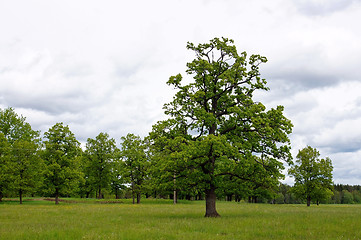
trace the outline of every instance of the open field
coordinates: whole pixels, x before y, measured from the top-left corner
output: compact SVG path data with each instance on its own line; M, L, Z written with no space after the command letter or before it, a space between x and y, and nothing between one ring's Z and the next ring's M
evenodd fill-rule
M95 201L84 201L78 204L69 198L70 202L62 202L56 206L52 201L25 201L23 205L13 202L6 201L0 204L0 239L253 239L361 239L361 205L328 205L312 206L308 208L304 205L285 205L251 204L218 201L217 208L222 217L214 219L203 218L205 208L204 201L182 202L174 206L171 201L163 200L145 200L139 205L132 205L129 201L123 200L119 203L112 201L102 204Z

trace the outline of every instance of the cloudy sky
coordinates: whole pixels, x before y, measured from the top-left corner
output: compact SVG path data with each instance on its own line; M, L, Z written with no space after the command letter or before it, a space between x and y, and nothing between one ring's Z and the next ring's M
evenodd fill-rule
M256 95L267 107L285 105L285 114L295 125L291 138L294 157L298 150L308 145L317 148L323 157L329 156L334 162L334 183L361 184L361 27L361 0L355 0L175 0L130 1L114 0L0 0L0 108L14 107L16 112L25 116L34 129L44 132L57 122L63 122L69 126L79 140L84 143L88 137L93 138L101 132L106 132L119 142L120 137L130 132L144 137L151 129L151 125L164 118L162 105L171 100L174 92L165 84L169 77L178 73L184 74L185 64L193 59L193 54L185 48L187 42L203 43L215 37L227 37L233 39L239 51L267 56L269 62L261 66L261 72L272 90Z

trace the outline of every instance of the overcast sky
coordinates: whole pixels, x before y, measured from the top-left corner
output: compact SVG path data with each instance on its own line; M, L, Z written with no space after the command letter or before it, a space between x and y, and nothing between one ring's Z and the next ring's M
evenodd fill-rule
M267 57L269 62L261 66L262 76L267 79L270 90L256 95L268 108L284 104L286 116L295 124L291 138L293 156L300 149L308 145L317 148L323 157L331 157L334 167L334 183L361 184L361 0L173 0L132 1L112 0L10 0L0 0L0 108L13 107L17 113L25 116L34 129L43 133L56 123L61 122L69 126L79 140L84 143L88 137L94 138L101 132L106 132L119 143L119 138L130 132L144 137L151 129L151 125L164 118L162 106L171 100L174 92L165 84L169 77L179 73L184 74L186 63L192 61L194 54L186 48L186 42L203 43L215 37L226 37L234 39L239 52L245 51L249 54L260 54ZM286 183L293 182L287 178Z

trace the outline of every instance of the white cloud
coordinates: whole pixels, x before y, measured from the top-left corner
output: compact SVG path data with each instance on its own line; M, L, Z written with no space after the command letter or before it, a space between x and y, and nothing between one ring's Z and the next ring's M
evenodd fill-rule
M271 91L256 96L268 106L284 105L286 114L295 125L294 132L291 136L294 154L299 149L311 144L321 149L322 153L333 157L337 179L346 183L348 172L361 156L357 143L361 134L356 125L361 118L359 94L360 90L361 70L358 65L361 60L361 31L359 27L361 12L360 1L353 0L342 1L309 0L305 1L267 0L256 1L236 0L219 1L215 0L139 1L128 2L111 0L101 1L35 1L15 0L0 4L0 27L2 35L0 39L0 107L11 106L26 117L33 127L44 132L56 122L65 122L82 142L103 132L107 132L118 141L120 137L130 132L145 136L151 129L151 125L164 117L162 108L163 104L170 101L174 93L165 83L172 74L184 73L186 62L192 61L194 54L185 48L186 42L203 43L214 37L228 37L234 39L239 51L264 55L270 60L260 70L269 83ZM339 168L340 162L351 163ZM361 176L353 175L356 180Z

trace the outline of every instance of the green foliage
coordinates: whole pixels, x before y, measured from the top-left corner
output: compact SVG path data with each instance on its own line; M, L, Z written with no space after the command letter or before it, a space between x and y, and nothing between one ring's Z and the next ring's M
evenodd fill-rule
M344 190L342 192L342 198L341 203L344 204L350 204L354 203L353 201L353 197L352 193L348 192L350 191Z
M152 138L159 151L169 157L165 164L160 164L168 171L168 177L173 175L184 176L191 180L184 181L189 187L194 186L199 190L205 191L207 197L214 198L216 189L224 185L223 180L225 175L237 177L246 181L254 181L263 182L265 177L269 183L273 179L283 178L280 170L284 168L281 160L291 162L290 146L288 135L292 130L292 122L283 116L283 106L266 111L265 105L252 101L253 93L258 90L269 90L266 86L266 80L260 77L259 64L267 62L266 58L259 55L253 55L248 58L245 52L238 54L232 40L215 38L208 43L196 45L188 43L187 48L195 52L196 58L191 62L187 64L187 73L193 76L193 82L183 85L183 79L180 74L171 77L167 83L177 90L172 102L164 105L165 113L170 117L168 121L159 122L153 129ZM214 206L211 215L218 216ZM254 172L248 168L255 168ZM174 167L169 168L173 163Z
M18 116L18 115L14 110L13 108L8 108L6 109L0 109L0 130L4 135L4 136L10 144L13 144L16 140L20 140L32 141L36 139L39 141L39 134L41 134L37 131L32 130L31 125L25 121L27 119L26 118L22 116Z
M1 131L0 133L0 200L1 202L4 193L7 189L9 184L11 181L11 176L12 176L10 172L11 168L10 156L9 153L10 149L9 148L9 144L4 135Z
M323 159L319 159L320 154L316 149L309 146L306 147L298 152L296 161L297 165L293 165L289 170L289 174L295 178L295 182L294 186L292 190L297 196L307 201L307 205L309 206L312 199L313 200L318 202L321 200L327 198L332 195L332 171L333 169L331 160L328 158Z
M120 155L123 161L122 172L123 170L123 176L126 182L131 185L133 200L134 203L135 194L137 198L137 203L141 202L140 201L141 192L143 191L144 185L147 175L148 163L145 150L146 146L140 137L133 134L129 134L126 136L121 138L122 141L121 146L121 150Z
M42 181L42 172L44 168L44 164L38 153L38 149L39 145L34 142L21 140L16 140L12 146L10 159L14 164L11 170L12 176L12 181L11 185L12 189L16 191L19 195L20 199L20 205L22 202L22 195L25 193L34 193L40 185Z
M39 132L32 129L29 123L26 122L26 118L17 114L12 107L5 109L0 109L0 188L0 202L4 191L16 191L19 195L21 204L22 194L25 192L33 192L39 184L41 177L41 171L42 165L41 160L38 156L37 151L40 143Z
M116 146L115 140L109 137L108 133L101 133L94 139L88 138L85 152L84 156L85 166L86 180L89 187L97 190L97 198L102 198L102 189L106 189L110 187L110 184L112 176L112 169L115 164L120 162L116 159L119 155L119 150Z
M79 183L83 178L82 172L80 170L80 158L82 153L79 142L76 139L74 135L70 130L68 126L64 126L63 123L57 123L47 131L44 135L47 140L44 141L45 148L42 155L46 165L46 169L44 173L44 182L45 192L55 195L56 199L62 194L68 194L77 189Z

